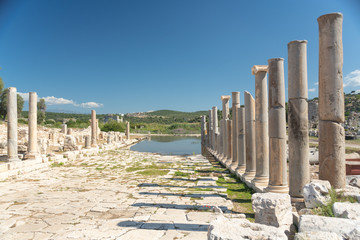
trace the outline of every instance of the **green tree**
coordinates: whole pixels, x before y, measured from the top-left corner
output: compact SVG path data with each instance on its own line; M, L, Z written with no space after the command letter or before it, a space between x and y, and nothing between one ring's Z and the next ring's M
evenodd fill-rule
M0 95L2 93L4 88L4 84L2 79L0 76Z
M37 115L38 123L43 123L46 117L46 106L45 99L41 98L37 104Z
M6 89L1 93L0 98L0 115L4 120L7 114L7 103L8 89ZM17 110L18 116L21 116L21 113L24 105L24 101L22 97L18 94L17 95Z

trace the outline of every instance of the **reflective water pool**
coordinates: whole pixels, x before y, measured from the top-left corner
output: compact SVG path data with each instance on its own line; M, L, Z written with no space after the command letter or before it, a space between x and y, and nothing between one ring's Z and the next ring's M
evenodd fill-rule
M147 152L158 153L168 155L185 155L200 154L201 148L201 141L199 137L193 137L171 136L152 136L150 140L145 140L131 147L130 149L136 151L143 152Z

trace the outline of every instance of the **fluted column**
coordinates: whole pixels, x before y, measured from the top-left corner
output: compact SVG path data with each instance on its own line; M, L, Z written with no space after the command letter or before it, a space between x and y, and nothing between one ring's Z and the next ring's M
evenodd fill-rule
M269 175L269 182L268 191L276 193L288 193L287 167L286 156L286 125L285 102L284 66L284 58L274 58L268 60L269 72L269 148L270 146L269 159L270 168Z
M226 120L227 124L227 159L225 163L226 166L230 164L232 160L232 120L228 120L230 119Z
M213 119L212 117L213 122L212 120L213 128L213 134L214 144L213 148L215 155L217 151L217 139L216 137L218 133L218 123L217 108L218 107L214 106L212 108Z
M222 110L223 128L222 140L223 142L223 157L224 158L220 159L224 164L228 157L228 151L227 132L227 124L226 120L230 119L229 118L229 104L230 96L224 95L226 96L221 96L222 104Z
M18 141L17 128L17 120L18 122L17 115L17 92L15 87L8 87L7 106L8 128L7 134L8 138L7 140L8 146L7 145L8 155L8 161L19 161L18 154L18 144L17 139Z
M268 123L268 113L267 80L267 76L268 66L259 65L255 65L252 69L252 74L255 75L255 125L256 147L256 174L253 183L257 186L261 187L265 187L268 185L269 177L269 146Z
M304 185L310 182L309 149L308 124L308 106L307 65L306 40L294 41L288 43L288 125L288 136L289 158L289 193L294 201L300 200L303 196L303 191Z
M245 91L244 93L245 99L245 117L246 139L246 170L244 176L246 180L251 180L255 177L256 169L256 155L255 132L255 101L254 99L249 92Z
M238 116L237 111L240 106L240 92L232 92L232 137L232 141L233 149L232 147L233 155L232 162L230 168L234 172L238 165Z
M29 103L28 124L28 152L25 157L27 159L31 159L35 158L38 154L37 139L37 96L36 92L29 92Z
M319 31L319 178L323 180L328 180L335 189L345 188L346 184L345 157L345 134L344 129L341 124L344 122L344 105L343 82L343 73L342 69L343 65L342 23L343 19L342 13L332 13L318 17Z

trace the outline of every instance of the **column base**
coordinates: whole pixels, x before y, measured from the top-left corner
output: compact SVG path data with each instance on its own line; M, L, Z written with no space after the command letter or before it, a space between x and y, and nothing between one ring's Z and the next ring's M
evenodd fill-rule
M287 185L283 186L268 185L268 187L264 190L267 192L277 193L281 193L288 194L289 193L289 189Z
M252 180L252 184L253 184L258 187L264 187L268 186L269 178L270 177L264 176L254 176L256 177Z
M250 181L255 178L256 172L254 171L247 171L249 172L245 172L243 175L243 177L244 177L246 181Z
M16 155L16 157L8 157L7 160L9 162L18 162L23 160L19 159Z
M234 173L235 175L236 169L238 167L238 163L236 162L232 162L230 166L229 167L230 172Z
M291 202L294 203L303 203L304 202L304 198L298 197L291 197Z

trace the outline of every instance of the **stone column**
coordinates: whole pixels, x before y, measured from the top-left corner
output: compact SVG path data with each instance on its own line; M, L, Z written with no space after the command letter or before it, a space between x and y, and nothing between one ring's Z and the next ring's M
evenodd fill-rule
M85 137L85 149L90 149L91 148L90 137L91 136L87 135Z
M112 136L110 133L107 137L107 143L110 144L112 143Z
M289 193L295 202L297 198L303 198L303 189L304 185L310 182L309 153L308 120L308 105L307 101L308 97L307 74L307 40L301 41L293 41L288 44L288 126L288 138L289 160Z
M67 135L71 135L72 134L72 130L73 129L69 128L67 130Z
M208 134L209 140L209 147L210 151L211 151L213 144L213 122L212 124L213 120L212 122L213 117L212 110L213 109L208 110L209 126L209 130Z
M29 104L28 125L28 152L25 157L27 159L33 159L37 157L38 156L37 137L37 96L36 92L29 92Z
M249 92L245 91L244 93L245 99L245 117L246 139L246 170L244 175L245 179L249 181L253 179L255 177L256 169L256 155L255 132L255 101L254 99Z
M62 127L61 133L66 134L67 134L67 126L65 122L64 124L63 122Z
M212 121L213 127L213 134L214 144L213 148L215 155L216 153L217 147L217 143L216 134L218 134L218 122L217 107L215 106L213 107L212 108L212 112L213 116L212 120L214 121Z
M269 163L270 167L269 176L269 182L268 191L276 193L288 193L287 173L286 150L286 125L285 102L284 66L284 58L274 58L268 60L269 72L269 145L270 149L269 156Z
M96 116L96 112L95 110L91 110L91 146L93 147L97 146L97 131Z
M268 185L269 177L269 146L268 123L268 113L267 80L267 76L268 66L259 65L255 65L252 69L252 74L255 75L255 117L256 159L256 174L253 180L253 184L259 187L265 187Z
M219 160L224 163L227 159L228 157L228 153L227 132L227 124L226 120L230 119L229 118L229 104L230 96L226 95L227 96L221 96L222 104L222 110L223 128L222 140L223 142L223 158Z
M7 105L8 127L7 131L8 139L7 138L8 161L21 161L18 157L18 146L17 139L18 141L17 128L17 120L18 122L17 115L17 92L15 87L8 87Z
M344 129L341 124L344 122L344 106L343 83L343 73L342 69L343 65L342 23L343 19L342 13L332 13L318 17L319 31L319 178L323 180L328 180L335 189L345 188L346 184L345 157L345 134Z
M227 144L226 142L227 148L227 159L225 163L225 166L227 166L231 164L232 160L232 120L228 120L230 119L226 120L227 124L226 126L227 134Z
M240 92L232 92L232 127L233 125L232 132L232 146L233 144L232 152L233 150L232 157L233 155L232 162L230 168L234 172L238 165L238 116L237 111L240 106Z
M132 139L130 137L130 122L127 122L126 125L126 136L127 140L128 140Z
M238 162L238 166L236 170L236 175L239 176L245 172L246 164L246 151L245 122L245 109L244 107L240 107L237 111L238 115Z
M223 138L224 132L223 128L224 124L224 119L221 119L220 122L219 126L220 130L219 133L220 131L219 140L219 153L218 158L219 160L223 158L224 156L224 145Z
M206 135L205 137L206 131L206 116L201 116L201 153L204 157L205 153L205 145L206 143L205 144Z

